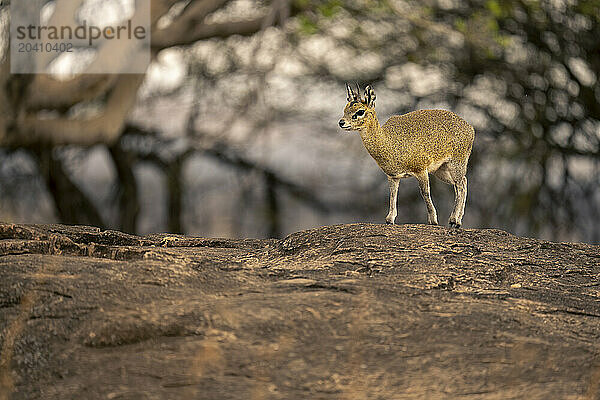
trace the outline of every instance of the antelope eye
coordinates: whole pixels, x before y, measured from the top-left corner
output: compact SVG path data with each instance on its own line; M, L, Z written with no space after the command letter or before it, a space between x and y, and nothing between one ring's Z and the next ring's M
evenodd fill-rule
M361 117L365 114L365 110L361 110L363 109L359 110L352 116L353 119L357 119L357 117Z

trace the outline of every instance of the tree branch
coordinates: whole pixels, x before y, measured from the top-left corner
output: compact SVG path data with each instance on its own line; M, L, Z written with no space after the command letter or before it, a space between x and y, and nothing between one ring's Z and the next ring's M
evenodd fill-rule
M7 139L8 143L4 144L27 146L42 142L55 145L68 144L74 144L88 146L100 143L111 144L117 140L123 129L125 120L137 97L137 92L144 79L144 75L135 75L119 75L113 89L110 94L103 113L99 116L87 119L72 119L62 118L42 119L35 115L27 115L18 122L18 132Z
M157 32L152 38L152 48L158 50L174 46L188 45L200 40L212 38L226 38L235 35L249 36L261 30L266 17L262 17L253 20L221 23L209 24L200 24L190 30L183 32L178 32L174 30L170 31L166 30Z
M91 100L103 95L112 89L119 75L113 74L81 74L67 81L61 81L54 79L49 75L43 74L37 74L31 84L27 91L27 96L26 107L30 110L37 110L45 108L50 108L54 109L67 108L79 102ZM178 0L152 0L150 5L151 25L155 26L155 22L167 12ZM74 17L69 2L56 8L63 10L61 18ZM55 21L54 25L63 25L68 24L68 21L59 23ZM107 49L108 52L112 52L112 49Z
M54 79L49 75L43 74L36 74L30 86L29 85L26 105L28 109L33 111L45 108L67 108L79 102L91 100L104 94L112 88L119 75L111 74L83 74L67 81L61 81Z
M258 164L231 150L227 144L223 142L213 143L209 145L203 144L198 141L193 141L189 144L191 148L178 157L187 157L192 150L207 155L227 164L234 166L247 171L255 171L268 178L271 183L286 190L292 195L320 211L328 211L330 207L319 199L309 190L279 175L276 171ZM124 134L130 134L155 137L159 138L160 134L155 131L146 129L133 125L127 125L124 130ZM157 164L162 168L166 168L168 164L154 153L138 155L139 159L153 162Z
M185 32L189 30L189 28L202 22L206 16L222 7L231 0L204 0L200 1L196 0L190 2L185 8L179 18L164 30L173 30L181 32Z
M251 170L256 171L267 177L270 183L278 186L286 190L295 197L301 200L316 209L324 212L329 209L328 205L320 200L312 193L308 190L290 181L276 173L275 171L267 167L261 166L247 159L240 154L236 154L227 149L227 145L223 143L216 143L211 146L206 146L198 144L192 145L196 150L213 157L219 160L238 167L245 170Z

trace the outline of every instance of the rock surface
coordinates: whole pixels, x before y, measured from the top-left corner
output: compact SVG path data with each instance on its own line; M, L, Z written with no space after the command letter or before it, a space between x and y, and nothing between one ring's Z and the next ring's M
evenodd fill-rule
M421 225L391 226L362 224L331 226L295 233L282 240L252 240L206 239L164 234L141 237L89 227L0 224L0 399L518 399L600 399L600 246L549 242L517 237L498 230L457 230Z

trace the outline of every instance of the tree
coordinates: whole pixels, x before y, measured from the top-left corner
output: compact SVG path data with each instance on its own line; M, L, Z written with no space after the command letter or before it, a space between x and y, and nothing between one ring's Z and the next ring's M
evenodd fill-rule
M66 81L60 81L49 75L10 75L10 59L6 52L0 68L0 106L3 111L0 121L0 146L10 149L26 149L36 156L43 176L56 205L60 220L66 223L86 223L102 227L106 226L93 204L64 171L60 155L53 150L60 146L71 145L86 147L100 145L108 147L119 179L120 229L134 232L138 207L134 176L131 171L137 155L124 150L120 140L126 132L139 133L139 129L127 126L127 117L134 105L140 88L144 81L144 75L138 74L110 75L83 74ZM173 47L189 45L199 40L229 37L233 35L251 35L268 26L282 23L295 9L291 9L287 1L279 0L263 7L263 13L255 18L239 21L207 22L206 17L229 5L227 0L188 1L166 0L153 0L151 4L152 26L152 53L154 58L162 50ZM169 173L171 201L170 230L181 231L178 199L181 190L178 186L180 166L185 153L167 165L154 155L148 155ZM100 102L101 112L91 117L72 117L72 111L78 107L84 107L93 102ZM4 38L8 38L8 24L5 20L2 26ZM166 26L159 28L161 18L170 20ZM2 13L6 17L8 4L3 4ZM56 17L67 19L71 15Z

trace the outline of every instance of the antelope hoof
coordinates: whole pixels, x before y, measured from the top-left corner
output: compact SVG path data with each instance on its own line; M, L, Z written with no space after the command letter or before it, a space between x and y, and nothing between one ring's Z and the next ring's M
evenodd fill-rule
M392 225L394 224L394 220L392 219L387 219L386 217L386 224L388 225Z
M433 225L438 225L438 221L437 218L432 218L434 219L428 219L428 224Z
M460 225L459 223L452 221L449 222L449 227L455 229L457 229L461 227L461 223Z

